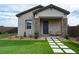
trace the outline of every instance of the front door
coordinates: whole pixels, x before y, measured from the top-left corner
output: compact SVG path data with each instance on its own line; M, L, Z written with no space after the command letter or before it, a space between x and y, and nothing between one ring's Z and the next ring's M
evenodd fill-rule
M48 21L44 20L46 21L43 21L43 34L48 34Z

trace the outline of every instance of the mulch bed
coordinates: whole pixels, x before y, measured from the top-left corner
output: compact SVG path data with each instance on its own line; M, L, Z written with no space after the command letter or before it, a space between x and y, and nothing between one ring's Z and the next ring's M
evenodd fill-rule
M28 37L16 36L13 36L9 37L1 39L0 40L45 40L45 37L40 37L37 39L36 39L33 37Z

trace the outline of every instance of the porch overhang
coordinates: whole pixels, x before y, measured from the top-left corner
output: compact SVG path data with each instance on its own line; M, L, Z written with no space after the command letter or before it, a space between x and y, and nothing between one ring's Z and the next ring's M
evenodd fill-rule
M55 16L52 17L50 16L51 17L47 16L42 17L42 16L38 18L42 19L40 18L45 19L60 19L64 17L61 16Z
M35 28L36 30L35 31L39 33L40 36L41 34L41 21L46 20L50 21L51 20L56 20L56 21L60 20L60 26L61 30L60 28L61 35L63 35L63 36L67 34L67 18L63 18L62 16L58 16L57 18L57 16L51 17L46 16L44 17L42 16L38 18L35 18ZM49 30L51 28L50 26ZM53 24L53 26L54 26L54 25Z

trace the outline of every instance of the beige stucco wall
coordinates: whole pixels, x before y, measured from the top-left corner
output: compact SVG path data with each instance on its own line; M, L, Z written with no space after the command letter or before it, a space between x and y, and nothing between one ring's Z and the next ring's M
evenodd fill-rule
M27 36L32 35L33 35L34 31L34 24L33 26L34 23L33 18L34 20L33 16L33 12L32 14L33 11L30 12L29 12L23 15L18 18L18 36L23 36L25 31ZM32 20L32 29L29 29L25 28L25 20Z
M35 15L35 18L44 17L65 17L66 19L67 15L64 15L64 13L59 11L55 9L47 9L43 11L42 11Z
M35 19L34 21L33 11L38 10L40 8L33 10L27 13L22 15L23 16L18 17L18 36L23 36L25 31L27 36L32 35L34 35L35 29L34 31L35 26L34 28L34 23ZM32 28L30 29L25 28L25 21L27 20L32 20Z
M19 16L18 23L18 36L23 36L25 31L26 33L27 36L31 34L33 29L34 28L30 29L25 29L25 20L32 20L33 18L32 12L25 14L20 17ZM33 28L33 25L32 26ZM29 32L29 33L28 34L28 32Z

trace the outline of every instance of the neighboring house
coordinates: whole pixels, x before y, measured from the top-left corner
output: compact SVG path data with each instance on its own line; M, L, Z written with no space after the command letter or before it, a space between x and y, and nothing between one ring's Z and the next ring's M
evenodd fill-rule
M44 6L39 5L28 10L22 12L16 15L18 18L18 36L24 36L25 32L26 34L26 36L33 35L34 35L35 32L39 33L40 37L41 36L47 35L51 33L54 34L58 34L59 32L62 36L67 35L67 16L70 12L61 8L51 4L49 5L44 7Z
M5 33L9 34L13 33L17 33L17 27L8 27L0 26L0 34L7 34Z

